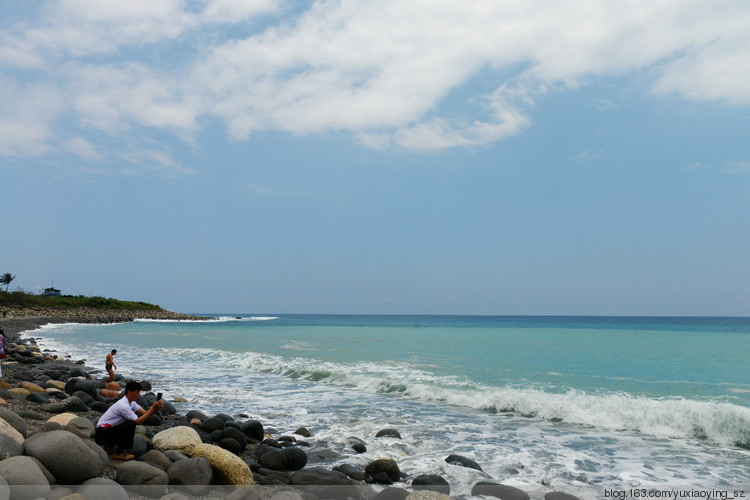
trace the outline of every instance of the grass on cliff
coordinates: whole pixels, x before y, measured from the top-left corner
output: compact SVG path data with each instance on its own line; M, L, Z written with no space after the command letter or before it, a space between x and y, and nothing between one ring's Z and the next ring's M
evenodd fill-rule
M68 308L87 307L101 309L111 309L146 310L163 310L160 306L144 302L125 301L97 296L89 297L81 295L75 296L70 295L56 296L46 296L38 294L33 294L23 291L18 291L10 292L0 291L0 307L12 307L31 308L35 307L56 308Z

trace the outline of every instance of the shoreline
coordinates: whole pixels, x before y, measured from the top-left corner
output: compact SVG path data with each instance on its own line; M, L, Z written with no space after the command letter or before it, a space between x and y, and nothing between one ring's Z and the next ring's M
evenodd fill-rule
M160 455L162 468L146 459L148 454L158 455L160 451L153 447L154 436L164 431L184 427L194 430L205 445L222 450L234 447L234 443L222 441L222 434L233 435L241 446L233 450L234 456L239 457L246 468L244 484L279 487L331 484L358 486L360 493L355 497L382 500L401 500L418 490L440 496L428 500L446 500L451 489L440 476L409 477L400 472L395 461L379 459L369 464L365 470L349 465L330 467L343 456L333 456L324 442L317 442L303 426L292 434L280 435L268 426L274 422L238 421L228 415L206 415L198 410L192 410L183 415L166 413L161 420L145 426L138 440L143 445L136 460L166 470L167 464ZM56 404L70 403L77 391L59 390L60 383L67 377L66 390L74 374L82 372L89 381L99 382L106 374L79 361L39 352L33 337L34 330L49 323L108 323L130 321L135 318L200 320L212 318L157 311L160 315L138 314L129 319L132 310L118 314L106 314L77 311L65 315L32 314L0 318L9 344L16 342L12 355L18 350L31 351L34 363L3 360L4 383L0 383L0 395L8 395L12 389L22 389L22 379L33 379L39 383L39 374L57 370L69 373L56 381L48 380L46 385L58 386L57 393L50 387L41 390L67 398ZM43 403L30 401L16 390L6 404L0 404L0 408L9 410L21 416L29 437L37 431L59 430L57 426L47 423L56 415L44 410ZM491 481L481 481L472 488L480 494L505 498L505 494L511 492L520 500L530 498L523 490ZM118 480L120 463L109 459L106 468L94 477L108 481ZM102 412L83 406L74 411L69 408L65 411L95 424ZM547 500L561 499L574 500L574 496L559 497L554 492L544 495ZM385 489L377 494L372 490L366 495L369 482ZM304 467L310 457L318 456L315 466ZM145 389L143 396L147 405L154 396ZM473 467L469 458L455 457L456 461L467 460L462 466ZM224 477L213 481L223 484L230 482ZM242 427L248 424L253 430L248 433ZM63 425L62 430L76 431ZM118 374L121 381L128 379ZM248 416L238 415L240 419Z

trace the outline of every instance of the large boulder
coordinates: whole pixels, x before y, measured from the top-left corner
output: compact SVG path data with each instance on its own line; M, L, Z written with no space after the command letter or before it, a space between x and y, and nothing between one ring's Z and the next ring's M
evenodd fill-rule
M3 477L10 487L11 493L13 500L32 500L38 498L47 498L50 492L49 482L33 458L26 456L16 456L0 461L0 477ZM21 486L16 488L13 486Z
M14 440L20 444L22 444L24 440L23 435L16 430L13 426L4 420L5 419L0 418L0 435L5 435Z
M216 471L219 481L223 484L242 486L254 484L252 473L248 465L241 459L232 453L217 446L208 444L200 444L191 449L191 455L195 457L201 457L206 458L211 465Z
M178 426L159 432L154 436L152 441L156 449L164 451L167 450L175 450L189 455L192 449L196 446L203 443L199 435L192 427L184 426Z
M116 481L120 484L129 486L129 489L141 495L152 497L160 497L166 494L169 481L169 476L166 472L157 467L145 462L130 461L122 463L118 469Z
M6 408L0 407L0 417L4 420L14 428L25 438L27 435L27 429L26 424L23 418L13 411Z
M77 492L87 500L129 500L128 492L119 484L111 479L101 478L93 478L84 482L77 488Z
M486 481L480 481L473 486L471 492L471 496L490 496L498 498L502 500L529 500L530 498L528 494L522 490L512 486Z
M101 457L79 437L67 431L53 431L31 435L23 444L26 455L36 458L52 473L60 484L78 484L86 480L97 476L103 472L106 464L102 464Z
M369 463L366 467L365 472L373 478L380 473L386 473L391 480L395 482L400 480L400 469L394 460L390 459L378 459Z
M169 484L172 485L180 486L180 490L195 496L201 496L207 493L210 486L214 479L213 469L207 459L202 457L196 457L177 461L168 470Z

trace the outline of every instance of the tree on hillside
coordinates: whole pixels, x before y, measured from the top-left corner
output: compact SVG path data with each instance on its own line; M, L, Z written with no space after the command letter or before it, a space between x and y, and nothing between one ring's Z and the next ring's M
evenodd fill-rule
M4 273L4 274L0 276L0 285L4 284L6 287L6 293L8 290L9 285L15 278L15 276L11 275L11 273Z

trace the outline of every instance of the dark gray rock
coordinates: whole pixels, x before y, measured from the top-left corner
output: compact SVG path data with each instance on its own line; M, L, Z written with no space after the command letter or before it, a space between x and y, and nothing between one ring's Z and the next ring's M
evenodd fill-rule
M334 471L342 472L352 479L356 481L365 481L369 477L363 470L353 466L349 464L342 464L333 468Z
M226 426L223 420L214 417L201 422L200 429L210 434L214 432L223 430Z
M450 486L447 480L440 476L433 474L421 475L414 478L412 484L413 489L418 490L429 490L448 495L450 494Z
M340 472L318 468L310 468L294 472L290 475L289 484L300 487L304 493L313 495L318 498L323 498L344 499L348 497L359 498L359 491L350 478L344 474Z
M125 450L126 452L134 455L137 460L139 458L149 451L149 442L143 437L137 434L134 437L133 447L127 450Z
M244 449L238 441L232 438L224 437L217 443L220 447L227 450L236 455L238 455L244 451Z
M264 437L264 428L261 422L254 420L250 420L241 424L240 429L245 435L259 442L263 441Z
M391 437L401 439L401 435L399 431L397 429L393 428L385 428L377 432L375 437Z
M387 472L380 472L371 478L371 482L377 484L390 485L394 482Z
M263 467L274 470L282 471L287 469L288 461L286 455L278 450L272 450L274 451L269 451L261 456L259 459L259 464Z
M232 421L235 419L233 417L227 414L223 413L220 413L216 415L212 418L217 418L221 420L226 423L227 422Z
M24 441L23 445L26 455L36 458L54 475L58 483L67 484L78 484L86 480L97 476L103 472L104 466L99 455L79 437L67 431L51 431L33 435Z
M86 418L81 417L77 417L70 420L66 427L73 431L78 435L85 438L89 438L94 435L95 427L94 423Z
M480 481L473 486L471 492L472 497L481 495L488 496L492 496L504 500L529 500L530 498L528 494L521 489L506 485L485 481Z
M473 460L469 458L458 455L449 455L445 460L445 462L453 465L457 465L482 471L482 468Z
M161 468L166 471L173 465L172 461L162 452L156 449L152 449L147 452L140 457L139 460L155 465Z
M378 473L385 472L389 476L391 480L395 482L400 480L400 469L394 460L390 459L378 459L369 463L366 467L365 472L370 476L374 478Z
M170 459L173 463L179 461L179 460L188 459L188 457L180 452L175 450L168 450L163 452L166 457Z
M84 482L77 488L76 492L83 496L87 500L130 500L127 491L118 483L110 479L102 478L93 478Z
M91 409L102 413L106 412L110 405L109 403L101 401L96 401L92 403L91 402L90 407Z
M287 470L294 471L300 470L307 464L308 458L307 454L302 450L298 448L294 447L289 447L281 450L281 453L285 455L287 459Z
M13 411L3 407L0 407L0 417L4 420L20 433L24 438L27 437L27 427L25 422L22 417Z
M50 400L46 393L32 392L27 395L25 399L32 402L42 404L49 404Z
M95 397L93 397L86 392L85 392L81 390L76 390L72 395L72 396L77 397L85 404L87 405L91 403L95 400Z
M208 418L209 417L200 411L196 410L191 410L186 413L186 419L189 420L196 418L202 421L207 420Z
M304 437L309 438L311 437L311 434L307 428L303 427L297 429L294 433L298 435L300 435Z
M405 489L396 487L386 487L375 496L373 500L403 500L411 493Z
M49 418L42 414L35 411L29 410L20 410L16 412L22 419L42 420L46 420Z
M0 477L3 477L10 487L11 497L15 500L32 500L38 498L46 498L50 491L49 483L45 476L35 461L31 457L23 456L14 456L0 461ZM14 488L14 486L22 486L19 488Z
M0 434L0 457L11 457L16 456L23 455L23 446L15 440L9 436L5 434Z
M129 486L128 490L132 491L139 494L155 498L160 497L166 494L169 481L168 473L146 462L134 461L129 461L121 464L118 469L116 480L119 484Z
M200 457L196 457L177 461L168 468L169 485L181 486L180 491L184 491L190 495L199 496L206 494L214 479L213 469L207 459Z
M367 449L366 445L363 443L353 443L352 448L355 452L360 453L364 453L368 450Z
M243 432L237 428L228 426L222 430L220 435L221 439L228 438L233 439L238 442L243 451L247 445L247 438Z
M75 412L85 412L89 411L88 406L79 398L75 396L72 396L60 402L66 407L66 411Z
M40 407L41 410L44 411L57 414L69 411L65 404L61 403L50 403L48 404L42 404Z

